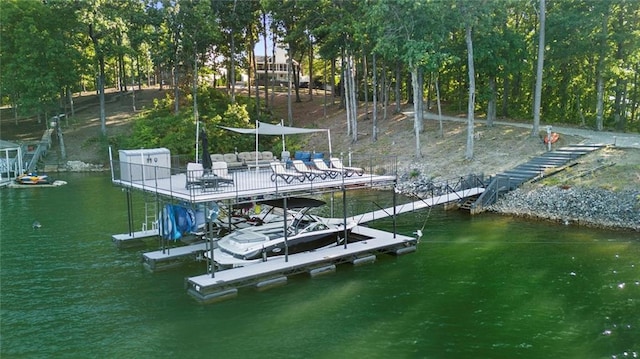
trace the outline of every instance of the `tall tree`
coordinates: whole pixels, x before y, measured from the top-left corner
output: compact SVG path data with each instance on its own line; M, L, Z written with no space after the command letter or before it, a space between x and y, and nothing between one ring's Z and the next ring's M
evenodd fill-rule
M539 32L538 50L537 63L536 78L535 93L533 113L533 119L532 136L537 136L539 132L541 102L542 86L544 62L545 34L546 5L545 0L539 0Z
M26 114L46 114L61 111L60 101L64 101L67 89L79 82L80 73L78 70L83 64L82 54L78 51L77 40L74 34L78 24L75 17L65 18L60 15L67 10L73 13L72 4L54 2L49 4L41 2L12 0L6 0L1 4L0 19L0 77L0 93L8 96L13 107L16 123L19 107Z

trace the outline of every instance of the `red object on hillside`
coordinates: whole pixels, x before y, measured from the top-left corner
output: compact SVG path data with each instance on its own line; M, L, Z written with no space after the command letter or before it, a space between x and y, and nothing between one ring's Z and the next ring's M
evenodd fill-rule
M544 138L544 143L546 144L550 143L552 144L558 141L559 137L559 134L554 132L549 135L546 135Z

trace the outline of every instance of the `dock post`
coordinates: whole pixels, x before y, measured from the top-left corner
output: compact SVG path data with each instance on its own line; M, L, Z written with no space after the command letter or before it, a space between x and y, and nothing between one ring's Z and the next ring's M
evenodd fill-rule
M396 192L397 184L397 175L395 180L394 178L394 182L393 201L393 237L395 240L397 231L396 227L397 213L396 214L397 206L397 190Z
M344 184L342 186L343 207L343 213L344 243L344 248L347 249L348 238L347 223L346 210L347 206L346 195L346 188Z
M284 219L283 223L284 229L284 234L285 254L285 262L288 262L288 237L287 218L288 214L287 207L288 207L287 200L287 196L283 197L283 203Z

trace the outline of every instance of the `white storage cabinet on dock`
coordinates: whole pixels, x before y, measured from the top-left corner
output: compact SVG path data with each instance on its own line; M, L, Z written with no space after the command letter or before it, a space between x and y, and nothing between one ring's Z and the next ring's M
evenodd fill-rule
M168 178L171 176L171 158L170 151L166 148L155 148L153 149L123 150L119 150L120 169L121 173L121 179L127 181L135 181Z

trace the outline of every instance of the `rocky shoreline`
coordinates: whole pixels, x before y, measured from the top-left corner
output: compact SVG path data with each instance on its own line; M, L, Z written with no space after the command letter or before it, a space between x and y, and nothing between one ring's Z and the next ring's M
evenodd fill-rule
M533 188L522 188L509 192L487 209L494 212L515 216L556 221L568 225L574 224L593 227L640 231L640 190L628 190L616 192L598 188L550 186L540 186Z
M636 190L612 191L591 187L535 186L516 189L504 195L493 205L487 208L488 211L519 217L553 221L568 225L577 225L610 229L640 231L640 189ZM433 181L423 178L412 179L406 174L400 177L398 189L401 194L422 197L444 194L439 185Z
M109 170L108 166L106 167L100 164L95 164L87 163L80 161L67 161L64 166L57 166L57 172L96 172L105 171Z

